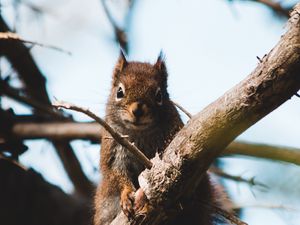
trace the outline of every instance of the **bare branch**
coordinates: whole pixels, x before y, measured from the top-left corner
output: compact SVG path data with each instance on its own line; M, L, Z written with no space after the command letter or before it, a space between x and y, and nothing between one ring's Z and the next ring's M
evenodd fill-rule
M134 155L135 155L138 160L147 168L151 168L152 164L150 160L132 143L128 142L123 136L118 133L102 119L96 115L88 109L80 107L70 103L59 101L56 102L52 105L57 108L63 108L72 110L80 112L85 114L93 119L100 124L103 128L107 130L111 135L118 143L126 148Z
M25 95L33 99L40 104L48 106L47 108L51 105L49 97L47 93L46 86L46 81L45 77L34 60L30 53L30 49L25 46L23 42L17 41L6 41L0 39L0 56L5 56L17 73L25 85ZM57 152L59 148L59 155L65 168L73 183L76 190L80 193L84 193L83 196L89 196L91 193L91 188L92 184L85 175L81 168L79 162L74 164L73 166L69 164L71 164L76 160L78 161L74 152L69 143L65 141L61 141L55 146ZM0 32L10 32L9 28L0 13ZM35 107L33 113L37 115L44 115L46 111L36 108ZM81 184L77 181L86 182L85 184ZM82 187L89 187L84 190L83 191ZM79 183L79 187L75 186ZM53 142L54 146L57 143ZM25 104L31 103L33 102L29 102ZM66 157L62 157L64 154ZM67 157L67 156L71 155L71 157ZM71 169L77 169L74 171Z
M5 95L11 98L20 102L20 103L28 105L46 114L54 117L54 118L66 120L69 119L63 115L59 112L52 109L54 108L46 104L44 104L34 99L33 98L23 94L23 95L17 90L11 87L4 81L0 80L0 85L1 91L0 93Z
M270 8L275 12L280 15L285 16L287 19L289 16L290 10L292 10L292 8L285 8L278 2L276 2L272 0L250 0L252 1L260 3Z
M101 125L95 122L61 122L57 121L55 122L17 122L12 127L12 134L20 139L42 139L44 138L54 140L71 140L78 139L89 140L93 142L100 143L101 139ZM283 146L266 145L264 144L254 143L239 141L235 141L228 145L222 154L223 157L230 156L247 156L282 162L291 163L298 165L300 165L300 149Z
M219 168L218 168L214 166L210 167L209 171L223 178L233 180L233 181L245 183L251 186L259 186L264 188L268 188L269 187L264 184L256 181L255 182L255 178L253 177L249 179L244 178L241 176L237 176L229 174L225 172Z
M252 208L256 208L273 209L278 209L292 211L300 211L300 209L295 208L284 205L265 204L249 204L245 205L237 205L233 206L233 208L238 210L239 209Z
M54 140L71 140L78 139L89 140L95 142L100 143L101 135L101 127L98 123L92 122L49 122L35 123L31 122L27 123L20 122L13 125L12 129L12 133L17 137L24 139L37 139L44 138Z
M43 74L39 69L30 53L30 49L25 46L22 42L14 42L16 41L10 42L4 41L0 39L0 55L6 57L18 74L20 78L26 86L26 91L29 96L32 97L38 101L45 104L51 104L47 93L45 84L46 80ZM0 14L0 32L10 32L9 28L5 22L2 16Z
M25 40L19 37L16 33L8 32L0 32L0 40L13 41L18 41L24 43L31 44L35 46L38 46L47 48L64 53L70 55L72 55L72 53L61 48L55 46L43 44L42 43L26 40Z
M168 214L166 208L172 206L176 206L179 201L188 197L192 197L194 191L212 162L223 150L227 145L248 128L292 97L300 89L300 80L299 76L300 66L300 53L299 49L300 43L300 4L298 4L295 9L289 22L289 28L286 33L272 50L249 76L199 113L193 117L190 121L176 136L164 152L161 158L156 156L152 161L153 165L150 170L143 171L139 177L139 184L152 205L146 214L143 224L159 224L164 223Z
M172 101L171 101L173 104L183 112L190 118L192 117L192 114L187 111L186 109L176 102Z
M107 0L101 0L102 5L106 15L108 19L114 30L114 31L116 38L122 49L124 49L127 54L128 52L128 43L127 36L126 32L117 25L110 12L107 6L106 1Z
M226 149L223 153L224 155L233 154L248 156L274 160L285 162L294 163L292 164L300 165L300 150L297 148L281 147L262 144L253 144L245 142L232 142Z
M279 2L276 2L272 0L246 0L247 1L255 2L260 4L264 5L269 8L278 15L281 16L283 16L287 18L289 17L289 14L292 9L292 7L290 7L286 8L282 6Z

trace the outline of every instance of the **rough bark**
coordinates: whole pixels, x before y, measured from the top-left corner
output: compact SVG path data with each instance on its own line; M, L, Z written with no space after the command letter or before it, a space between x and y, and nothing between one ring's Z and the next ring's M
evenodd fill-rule
M156 157L152 160L153 164L152 168L144 170L139 177L139 181L140 185L153 207L145 216L142 224L163 224L169 216L166 209L177 205L182 197L188 196L192 195L199 182L215 158L222 152L224 148L240 134L259 120L278 107L293 96L300 89L300 21L299 17L300 11L300 4L297 4L291 16L288 29L279 42L262 60L254 71L245 79L199 113L192 118L188 123L176 136L167 148L161 158ZM119 220L119 224L126 224L127 220Z

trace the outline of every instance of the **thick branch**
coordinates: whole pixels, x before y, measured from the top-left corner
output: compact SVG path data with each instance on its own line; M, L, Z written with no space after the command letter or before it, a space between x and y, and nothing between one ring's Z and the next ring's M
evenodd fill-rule
M12 127L12 134L16 137L20 139L39 139L62 140L72 140L79 139L88 140L96 143L100 143L101 139L101 126L96 122L44 122L40 123L28 122L17 122ZM295 164L300 166L300 149L283 146L266 145L264 144L254 143L239 141L235 141L228 145L222 154L223 156L238 155L248 156L257 158L261 158L269 160L273 160Z
M98 123L92 122L51 122L53 123L47 122L49 123L16 123L12 128L12 133L16 136L22 139L42 139L44 138L54 140L71 140L78 139L89 140L95 142L100 143L101 127Z
M152 160L153 164L152 168L144 171L139 177L139 183L153 207L153 211L147 213L143 224L161 224L165 222L167 211L164 209L171 205L176 205L181 198L191 195L201 180L202 176L207 170L215 158L222 152L224 148L240 134L283 103L292 97L300 89L300 79L299 75L300 67L300 21L299 17L300 9L300 4L298 4L292 14L289 24L289 29L279 42L248 77L192 118L184 128L177 134L175 138L166 149L161 159L157 156Z

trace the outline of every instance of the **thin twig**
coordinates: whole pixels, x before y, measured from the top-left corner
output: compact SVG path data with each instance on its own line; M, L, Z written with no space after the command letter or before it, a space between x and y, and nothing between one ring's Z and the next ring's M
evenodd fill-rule
M285 16L283 17L289 18L289 13L292 9L292 7L284 7L278 2L276 2L272 0L249 0L247 1L255 2L259 3L268 7L274 12L278 15L281 16ZM233 1L227 0L231 2Z
M250 204L246 205L235 205L234 204L233 209L239 210L237 209L252 208L258 208L275 209L279 209L293 211L300 211L300 209L295 208L286 206L284 205L273 205L269 204L271 205L265 204Z
M192 117L192 114L187 111L186 109L176 102L175 103L172 99L171 101L172 103L183 112L190 118Z
M19 94L21 93L17 90L11 87L4 81L0 80L0 84L1 92L3 92L3 94L7 96L24 104L28 105L45 113L58 119L65 119L63 120L69 119L57 111L54 111L53 108L45 104L43 104L38 101L37 101L34 99L25 95Z
M221 170L221 169L214 166L210 167L209 171L213 173L218 176L228 179L238 182L246 183L247 184L251 186L260 186L264 188L268 188L268 186L262 183L256 181L254 177L253 177L249 179L244 178L241 176L237 176L229 174Z
M127 54L128 52L128 44L126 32L117 25L110 12L106 4L106 0L101 0L102 5L104 9L106 15L112 27L113 27L116 38L122 49L124 49Z
M269 7L275 12L280 15L282 15L286 17L287 19L289 16L289 11L292 9L288 8L283 8L280 3L272 1L273 0L251 0L265 5Z
M26 167L15 160L7 157L1 153L0 154L0 159L6 160L7 161L15 165L21 169L25 171L29 170L26 168Z
M26 43L31 44L35 46L38 46L47 48L64 53L69 55L73 55L72 54L71 52L55 46L51 45L44 44L37 42L21 39L16 33L8 32L0 32L0 40L10 40L19 41L23 43Z
M102 119L89 110L89 109L77 106L71 103L69 103L61 101L57 101L52 105L55 107L59 109L59 108L63 108L80 112L85 114L93 119L97 122L108 131L115 140L121 145L128 149L131 153L135 155L138 160L148 169L152 167L152 163L142 152L142 151L137 148L134 144L129 142L118 133L109 125Z

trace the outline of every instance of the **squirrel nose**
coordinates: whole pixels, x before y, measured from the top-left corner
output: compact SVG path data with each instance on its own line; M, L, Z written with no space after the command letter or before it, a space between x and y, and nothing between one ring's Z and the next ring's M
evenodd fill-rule
M139 118L143 116L144 115L143 104L139 103L140 102L136 102L132 104L131 110L133 115L137 118Z

